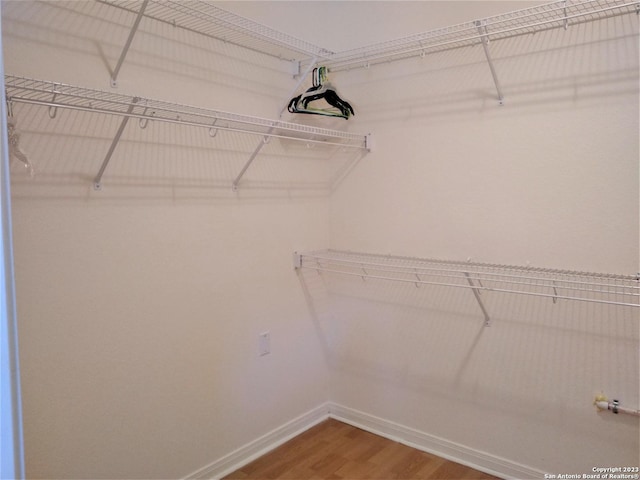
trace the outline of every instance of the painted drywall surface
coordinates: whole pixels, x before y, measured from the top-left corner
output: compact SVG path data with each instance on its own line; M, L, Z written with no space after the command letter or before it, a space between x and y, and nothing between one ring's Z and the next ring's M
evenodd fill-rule
M510 51L493 42L508 105L498 111L493 88L480 48L336 75L332 79L358 112L347 128L375 133L377 149L351 171L332 200L330 233L327 206L311 182L319 166L306 162L311 171L296 171L311 188L298 188L280 162L259 164L248 179L258 188L240 189L239 199L223 189L255 145L246 140L217 138L241 156L225 155L211 168L202 136L156 125L146 132L128 128L120 157L114 158L102 193L92 192L89 183L119 122L90 120L79 114L61 116L63 125L23 108L34 157L41 159L37 188L16 171L16 226L20 308L31 337L31 411L42 415L29 421L32 475L176 476L196 469L315 405L324 389L321 351L332 367L331 400L510 460L546 470L584 469L585 458L597 463L622 463L637 449L637 426L624 418L595 416L589 398L601 389L632 404L637 391L636 317L623 313L492 298L493 327L485 330L473 297L422 288L417 299L404 290L352 291L353 285L334 284L328 296L321 281L301 283L309 295L313 323L303 298L290 298L301 286L280 258L292 250L331 246L367 251L579 268L624 271L637 266L637 147L628 140L637 138L637 45L624 26L618 42L591 42L595 29L573 28L552 35L569 35L595 56L555 47L556 37L538 35L513 41ZM144 24L119 81L118 91L270 117L293 84L268 62L244 53L238 63L235 50ZM39 4L4 2L5 11L12 7L6 61L19 74L108 89L107 65L113 66L128 33L131 17L115 18L104 9L100 23L89 1L85 17ZM264 329L265 297L276 306L287 343L286 366L274 367L277 333L271 328L274 356L256 360L254 336ZM185 318L184 301L176 305L175 296L193 305L190 329L173 324L175 316ZM195 352L184 358L170 354L169 338ZM87 351L95 365L81 365L71 348ZM164 144L150 155L140 144L149 137ZM138 397L168 416L165 420L141 408ZM203 282L222 286L219 298L201 290ZM622 162L603 169L595 151ZM47 149L63 151L62 162L48 162ZM163 270L190 286L184 289L163 276ZM604 187L610 203L600 205L595 195ZM164 325L166 335L143 328L150 323ZM78 266L52 254L66 249ZM211 315L229 320L209 331ZM61 282L59 273L81 275L75 282ZM159 376L158 364L174 369L169 378ZM62 269L43 278L41 264ZM150 334L156 346L137 350ZM549 220L549 203L558 208L556 221ZM75 448L86 454L86 463L77 464ZM100 315L90 330L83 318ZM146 304L125 296L129 292L148 300ZM193 181L196 170L205 174L206 181ZM59 320L44 330L42 318ZM178 46L161 38L179 35ZM276 404L266 419L261 407ZM39 374L39 369L55 359L58 363ZM94 429L105 429L107 436L94 437ZM544 140L544 156L533 153ZM190 278L183 264L200 273ZM528 160L514 166L512 155ZM67 391L76 393L72 410ZM52 393L56 402L48 402L43 391ZM101 383L95 371L112 379ZM161 272L156 257L168 263ZM169 388L178 383L188 394ZM202 216L218 220L202 225ZM195 340L187 331L203 331ZM213 375L215 383L198 382ZM574 174L589 183L573 182ZM76 342L66 337L81 332ZM500 162L489 167L482 159ZM62 436L69 445L54 443ZM185 239L200 238L197 246Z
M296 145L273 139L234 194L230 183L262 139L150 122L143 130L135 119L129 122L103 179L103 191L94 191L91 184L121 120L60 109L51 120L46 109L15 104L15 113L21 133L21 146L35 165L36 176L31 180L20 164L13 164L15 254L24 399L27 476L31 478L180 478L205 466L329 399L322 350L290 258L295 248L319 248L328 244L328 205L325 189L317 186L327 166L298 157ZM131 14L93 2L3 2L6 73L273 118L294 83L281 61L244 53L167 26L143 21L118 79L118 89L110 90L108 65L113 69L132 22ZM258 335L267 330L271 336L271 355L259 357Z
M358 127L375 132L375 151L361 161L332 198L331 241L332 248L375 253L485 262L631 274L638 270L638 17L632 15L594 24L586 24L490 44L506 103L500 107L481 46L334 75L333 80L356 107ZM322 322L331 364L331 401L548 473L588 474L595 465L638 465L638 419L597 413L591 403L600 390L638 409L638 309L606 307L487 293L482 297L494 323L485 329L481 310L469 291L326 277L309 288L328 312Z
M481 47L450 51L377 67L336 73L333 79L347 98L360 108L353 120L357 128L374 132L375 149L333 197L332 246L351 250L356 242L368 251L519 264L634 274L638 268L638 186L637 18L630 15L600 23L577 26L490 44L505 97L505 106L498 107L495 88Z
M31 477L174 477L186 475L291 419L291 411L304 411L326 398L325 375L304 302L294 295L299 289L288 262L293 244L323 237L323 227L307 225L305 235L288 234L290 222L306 225L310 210L318 209L320 218L326 216L322 206L280 206L286 221L271 218L274 205L262 208L220 208L193 205L117 206L102 208L91 205L26 205L16 202L16 255L23 369L27 469ZM258 334L267 329L271 334L271 356L258 357ZM258 243L272 248L262 259L252 253Z

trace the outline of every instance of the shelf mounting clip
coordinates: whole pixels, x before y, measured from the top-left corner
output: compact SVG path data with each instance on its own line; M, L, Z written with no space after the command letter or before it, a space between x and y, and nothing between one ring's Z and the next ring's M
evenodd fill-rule
M504 105L504 98L501 87L499 82L494 64L488 47L489 41L489 35L486 23L486 20L476 20L475 24L481 37L481 41L484 51L492 76L496 88L499 104L500 105Z

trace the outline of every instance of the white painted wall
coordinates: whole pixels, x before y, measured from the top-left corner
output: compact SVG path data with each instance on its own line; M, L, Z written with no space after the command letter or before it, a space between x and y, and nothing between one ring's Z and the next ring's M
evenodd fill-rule
M413 60L337 74L332 78L359 108L353 126L374 132L376 148L351 174L331 199L331 248L364 252L521 265L630 274L638 270L639 223L638 72L638 17L633 15L490 44L505 97L505 106L497 106L495 89L481 47L445 52ZM595 465L638 465L638 419L597 415L591 403L600 390L638 409L638 335L640 315L633 310L487 294L483 298L494 324L484 329L482 314L470 292L399 285L376 285L357 279L335 279L329 282L329 301L317 281L310 289L323 303L334 302L331 316L321 317L330 352L332 402L548 473L590 473Z
M290 262L291 251L330 247L373 252L624 273L638 271L638 17L629 16L491 44L507 103L498 108L489 71L480 47L332 75L332 80L357 111L347 128L375 134L376 151L361 160L329 198L325 186L337 165L310 160L291 144L276 141L248 174L244 190L231 194L229 184L255 146L254 139L218 135L214 152L205 132L153 124L144 131L131 122L106 174L102 193L89 187L120 120L62 111L53 121L33 107L18 107L18 122L38 175L33 180L14 164L14 217L28 477L174 477L188 474L327 400L529 467L552 473L587 473L592 466L638 464L638 420L596 414L590 403L599 390L638 406L638 313L628 310L492 296L485 299L494 323L486 330L473 296L464 291L367 286L336 279L328 285L293 275ZM119 92L273 118L294 83L278 62L144 21L119 79ZM105 89L133 18L92 2L48 3L2 2L6 72ZM411 33L527 6L518 2L479 2L400 3L375 2L367 12L395 12L395 20L379 30L381 39L394 38L403 21ZM275 3L268 8L229 3L229 9L281 21L286 29L305 24L298 4ZM363 1L313 3L315 24L329 25L336 14L361 26ZM309 34L344 39L344 49L375 41L373 27L362 38L340 29L335 36L309 28ZM271 330L273 355L257 358L257 335ZM385 15L371 15L365 23L373 24Z
M181 478L329 400L326 371L317 335L290 259L295 248L321 248L329 243L327 192L312 184L321 180L325 166L303 159L297 167L295 146L273 140L248 174L238 193L231 192L231 181L262 138L221 133L210 139L208 131L151 123L143 131L131 120L104 177L101 193L90 187L121 119L61 110L50 120L46 109L15 104L22 147L33 163L37 175L31 180L21 165L13 163L15 251L25 426L26 473L29 478ZM294 83L282 61L263 58L164 26L143 22L121 73L117 92L273 118ZM107 64L114 67L133 17L95 2L2 2L6 72L111 91ZM270 330L272 354L258 357L258 334ZM293 160L274 153L293 152Z

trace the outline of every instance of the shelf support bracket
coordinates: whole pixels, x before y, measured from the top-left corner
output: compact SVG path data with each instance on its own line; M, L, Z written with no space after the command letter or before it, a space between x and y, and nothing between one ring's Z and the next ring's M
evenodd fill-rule
M486 25L486 21L482 20L475 21L478 31L481 36L481 40L485 55L492 75L498 96L498 100L500 105L504 105L504 99L493 61L490 53L488 45L489 41L489 36L488 31Z
M275 126L271 126L260 143L253 152L250 157L232 183L232 190L235 192L238 188L238 184L263 147L267 144L271 134L275 128ZM285 102L279 113L279 119L281 119L283 114L287 107L289 100L295 93L306 78L311 70L313 69L317 61L317 57L316 55L309 64L302 75L300 77L295 87L285 101Z
M250 157L232 183L232 187L233 191L237 191L239 182L242 178L259 153L264 146L268 143L269 136L273 131L275 127L271 126L269 129Z
M149 0L144 0L138 13L130 32L127 40L124 46L120 56L115 68L111 76L111 87L117 87L117 79L118 75L138 28Z
M468 272L464 272L468 282L471 287L475 297L481 309L485 319L485 326L490 326L490 318L482 300L480 296L480 292L478 287L473 282Z
M111 158L128 122L131 114L139 99L140 98L134 97L131 104L129 106L125 116L124 116L102 164L100 169L94 180L94 190L102 190L101 179L108 164Z

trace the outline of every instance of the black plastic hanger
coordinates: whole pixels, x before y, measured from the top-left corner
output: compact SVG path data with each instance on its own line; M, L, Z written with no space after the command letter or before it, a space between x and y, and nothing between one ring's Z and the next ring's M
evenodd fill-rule
M351 105L346 101L340 98L336 90L327 80L327 67L320 67L313 70L313 85L307 91L300 95L290 100L288 107L288 111L292 113L302 113L338 117L347 119L351 116L355 114ZM322 99L334 108L315 108L309 105L310 103Z

